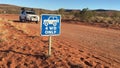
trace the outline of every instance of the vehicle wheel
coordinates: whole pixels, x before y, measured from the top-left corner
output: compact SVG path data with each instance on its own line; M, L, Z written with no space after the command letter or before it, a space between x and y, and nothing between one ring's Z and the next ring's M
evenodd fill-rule
M24 22L28 21L27 20L25 16Z
M22 19L20 19L20 22L22 22Z
M32 22L32 18L30 18L29 22Z
M37 24L38 22L39 21L34 22Z
M22 22L21 16L20 18L19 16L19 21Z

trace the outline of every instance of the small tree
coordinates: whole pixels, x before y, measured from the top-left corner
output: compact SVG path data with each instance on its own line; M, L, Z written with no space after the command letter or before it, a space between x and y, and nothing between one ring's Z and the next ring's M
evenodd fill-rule
M58 10L60 14L63 14L65 12L64 8L61 8Z
M63 19L64 17L64 12L65 12L64 8L60 8L58 11L59 15L60 13Z
M80 15L81 17L80 12L75 12L74 15L74 19L80 20Z
M82 21L84 21L88 19L88 8L86 8L82 9L82 11L80 13L80 17Z
M80 13L81 22L82 21L87 21L87 22L91 21L91 18L95 16L95 12L93 11L88 10L88 8L86 8L82 9L82 11Z

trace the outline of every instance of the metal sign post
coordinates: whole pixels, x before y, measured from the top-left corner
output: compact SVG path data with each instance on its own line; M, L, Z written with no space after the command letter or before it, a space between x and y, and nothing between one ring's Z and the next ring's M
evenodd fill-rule
M51 56L51 52L52 42L52 36L49 36L49 45L48 56Z
M61 15L53 14L42 14L41 17L41 35L44 36L49 36L49 47L47 48L49 48L48 52L48 56L51 56L51 50L52 42L52 38L50 37L55 36L56 36L60 35L61 25Z

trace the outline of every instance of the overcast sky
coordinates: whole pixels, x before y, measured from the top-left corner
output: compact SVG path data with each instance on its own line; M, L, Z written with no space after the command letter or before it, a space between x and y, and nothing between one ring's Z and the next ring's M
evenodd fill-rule
M21 6L26 7L38 8L42 8L52 10L56 10L60 8L71 9L81 9L85 8L94 9L109 9L116 10L120 10L120 0L0 0L0 4L9 4Z

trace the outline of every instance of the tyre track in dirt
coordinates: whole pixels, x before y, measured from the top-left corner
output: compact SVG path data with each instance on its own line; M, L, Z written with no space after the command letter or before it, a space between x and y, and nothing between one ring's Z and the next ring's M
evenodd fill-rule
M5 23L3 27L5 31L7 29L9 31L2 36L2 38L5 34L7 36L3 37L7 39L1 43L0 44L1 47L0 50L1 55L0 56L1 61L0 62L0 67L2 68L6 67L4 68L10 67L14 68L18 67L23 68L32 68L36 67L34 68L43 67L41 68L48 67L52 68L55 67L60 67L67 68L72 67L70 68L79 67L94 67L98 65L99 64L95 64L96 62L93 61L89 62L91 61L85 60L80 60L81 55L80 55L76 54L80 52L76 50L73 48L69 48L68 46L64 46L69 44L69 41L66 45L65 43L60 41L60 42L55 41L57 42L53 43L56 45L52 47L53 53L54 56L53 56L50 58L46 60L45 55L46 53L47 55L47 50L48 46L47 45L46 47L47 43L44 39L42 43L41 41L41 37L35 36L30 36L27 34L25 34L23 30L17 29L16 30L15 24L13 27L13 23L11 26L11 23L3 22ZM100 64L100 66L105 66L101 64ZM93 62L95 63L93 65L93 63L90 62ZM38 44L38 43L39 42L40 43L42 44ZM36 42L34 41L38 41L38 42ZM60 43L62 44L60 45L59 43ZM78 55L77 58L76 55ZM85 57L84 54L83 57ZM39 45L41 46L36 46ZM62 49L59 49L60 48ZM69 52L71 53L68 53Z
M103 67L109 67L108 63L107 65L106 63L105 66L101 63L98 61L94 62L96 61L90 59L93 57L89 58L89 57L90 56L85 53L84 52L81 57L81 54L79 54L80 55L76 57L75 55L78 55L77 53L81 53L78 51L80 50L76 50L72 47L71 46L70 42L68 40L66 40L67 41L69 42L64 42L66 41L65 40L64 41L58 40L58 39L53 37L54 41L53 43L53 47L52 50L53 48L53 53L54 57L58 57L56 58L63 60L66 60L61 62L64 62L64 65L62 65L66 67L65 68L67 67L68 68L69 66L73 68L74 67L78 67L76 66L81 67L98 67L96 66ZM35 31L36 27L35 29L30 29L31 28L32 28L37 24L29 24L29 25L28 28L30 26L30 28L27 29L29 29L33 31ZM47 37L43 37L43 42L47 43L46 42L46 40L44 40L44 38L48 40L48 38ZM32 33L29 34L34 36L34 34L30 34ZM68 54L68 52L71 53L73 54ZM83 56L83 60L81 59ZM48 44L49 43L45 44L48 45ZM46 46L45 46L46 48L48 47ZM47 53L47 52L48 51L44 52ZM59 58L60 56L62 58ZM74 53L75 51L76 53ZM85 57L87 58L84 58ZM67 59L68 58L70 59ZM76 59L73 59L74 58Z
M48 46L46 46L48 41L46 41L40 37L38 36L29 36L29 34L25 34L24 31L17 29L16 29L15 25L13 26L12 27L11 23L3 22L5 23L3 27L8 30L7 35L8 36L4 38L8 38L2 43L0 43L1 49L0 47L1 56L0 54L1 61L0 65L2 68L6 67L4 68L10 67L14 68L18 67L23 68L36 68L40 67L44 68L47 67L51 68L56 67L54 68L59 67L66 68L83 67L94 67L98 66L98 64L92 60L90 61L86 59L80 60L80 57L84 57L87 55L82 55L82 56L80 55L78 50L76 50L73 48L71 48L71 47L72 46L68 44L70 43L65 43L61 41L55 41L54 45L56 45L52 47L53 52L53 56L52 57L47 59L45 55L46 53L47 55L47 50ZM104 65L103 64L99 63L99 67L104 67ZM70 46L70 47L66 46L67 45L68 45ZM39 45L41 46L36 46ZM61 46L60 44L61 42ZM38 42L35 42L36 41ZM71 53L68 53L69 52ZM79 56L76 56L77 55ZM106 64L105 66L106 67Z
M85 50L81 49L80 49L79 53L80 51L80 55L82 55L84 56L80 58L79 56L79 59L83 62L85 63L83 64L87 64L86 65L95 67L94 64L93 63L98 63L96 64L98 65L105 64L106 66L107 68L107 66L114 67L114 65L110 62L108 61L110 60L111 62L111 59L108 60L108 58L103 57L98 55L94 55L93 53L90 53L88 49ZM74 43L69 40L65 40L65 38L63 42L60 38L60 36L58 40L58 37L56 37L54 38L53 36L55 43L59 43L58 44L54 44L53 46L56 45L65 45L68 47L65 47L66 49L65 50L69 47L68 46L71 47L71 46L73 47L71 48L76 48L74 47L71 45L77 45L79 44L71 44ZM35 25L38 26L35 24L30 24L26 27L29 27L27 28L31 30L30 28L34 28L32 26L34 25L35 27ZM33 31L37 32L35 30L36 29L34 26L35 29L33 29ZM97 51L97 53L101 53L99 52ZM87 47L84 47L82 48L86 48ZM94 62L92 63L91 63L89 62ZM75 52L77 52L76 50ZM38 30L39 29L37 29L37 30ZM62 51L62 50L61 49L61 51ZM59 52L60 52L60 51L59 50ZM81 51L82 51L83 52L81 52ZM62 54L61 53L61 55L62 55ZM86 57L86 58L85 59L85 57ZM83 61L83 59L84 59L84 60ZM92 60L91 61L91 59L92 59ZM106 59L107 59L107 60L106 60Z
M89 51L90 53L98 56L99 57L101 58L99 59L105 60L114 66L115 64L115 66L119 66L120 64L120 60L119 56L120 54L119 50L120 50L119 48L117 49L115 49L115 47L119 47L120 45L118 44L120 44L120 40L119 35L120 37L120 31L118 30L108 29L104 28L100 28L88 26L80 25L72 24L68 24L64 23L62 27L63 31L62 29L63 33L62 31L62 37L60 38L64 39L62 38L66 39L64 38L71 40L69 41L74 41L71 43L77 43L75 44L77 45L73 44L75 48L79 48L77 49L83 48L85 48L88 49L84 51ZM115 43L117 44L114 44Z

